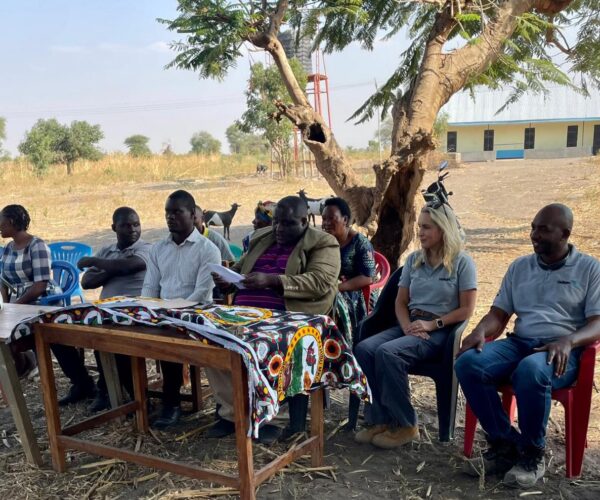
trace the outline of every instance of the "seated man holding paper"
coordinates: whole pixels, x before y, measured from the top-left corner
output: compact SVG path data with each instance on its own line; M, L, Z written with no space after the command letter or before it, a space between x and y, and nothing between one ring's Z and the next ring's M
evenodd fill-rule
M168 299L182 298L201 304L212 303L213 280L208 269L208 264L220 264L221 256L217 247L198 232L194 225L196 204L192 195L180 189L169 196L165 206L165 216L170 234L167 238L154 244L151 250L141 296ZM180 401L180 390L183 383L183 367L181 363L161 362L161 368L163 376L163 408L161 417L154 422L154 426L161 429L176 424L181 416Z
M213 274L216 285L224 291L235 292L234 305L240 305L317 314L329 314L337 292L337 282L340 269L340 254L338 241L333 236L308 226L307 206L299 197L290 196L278 201L273 220L273 226L258 230L253 234L247 254L231 269L246 276L241 282L243 288L239 289L223 279L224 273ZM218 407L218 421L209 432L209 437L221 437L234 432L232 390L228 373L207 368L207 373ZM295 432L303 430L304 418L297 422L291 417L290 431ZM306 396L298 396L293 399L305 406ZM261 437L267 435L261 431Z

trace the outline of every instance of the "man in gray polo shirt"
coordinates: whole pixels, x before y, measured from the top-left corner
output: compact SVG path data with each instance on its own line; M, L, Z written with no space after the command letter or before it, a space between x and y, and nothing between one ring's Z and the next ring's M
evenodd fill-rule
M139 217L135 210L129 207L120 207L113 212L111 229L115 232L117 239L116 243L103 247L92 257L85 257L79 260L77 265L81 269L87 269L82 277L82 288L87 289L94 289L102 287L100 298L104 299L116 296L140 296L150 252L151 244L141 240L141 225ZM102 411L110 406L105 378L98 351L94 351L99 371L96 397L88 409L93 412ZM115 355L120 380L130 396L134 396L130 361L127 356Z
M483 455L483 464L486 473L504 473L504 484L515 487L531 487L544 475L545 433L550 411L552 390L570 386L576 380L580 355L584 346L600 339L600 264L595 258L579 252L568 241L572 230L573 218L571 210L562 204L551 204L539 211L532 222L530 236L535 254L518 258L508 269L492 307L468 337L464 339L455 367L464 394L487 435L490 447ZM516 396L519 413L519 432L514 428L503 410L496 386L510 380ZM499 338L512 314L517 316L514 331L504 339L485 343L485 338ZM477 474L479 458L465 463L465 471Z

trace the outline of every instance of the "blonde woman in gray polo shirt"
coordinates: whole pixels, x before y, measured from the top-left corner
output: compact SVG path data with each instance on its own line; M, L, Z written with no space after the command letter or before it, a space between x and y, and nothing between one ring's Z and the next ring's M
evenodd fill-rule
M358 343L355 349L355 355L367 378L373 394L373 402L366 407L365 416L368 425L354 436L358 443L371 443L379 448L391 449L405 444L418 437L417 417L411 402L408 373L410 367L439 355L443 349L451 325L464 321L472 315L475 306L477 282L474 262L463 250L463 239L454 213L448 205L438 204L424 206L418 220L421 249L409 256L402 270L395 307L398 325Z

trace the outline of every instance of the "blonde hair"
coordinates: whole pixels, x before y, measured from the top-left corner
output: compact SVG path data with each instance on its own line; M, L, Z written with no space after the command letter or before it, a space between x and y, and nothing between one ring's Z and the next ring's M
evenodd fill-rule
M442 263L450 275L452 274L453 264L459 253L463 250L465 237L463 232L453 211L448 205L442 205L436 208L429 206L425 206L421 211L429 214L434 224L442 231L443 241L443 254ZM417 255L414 261L414 268L420 267L425 259L426 255L424 249L417 250Z

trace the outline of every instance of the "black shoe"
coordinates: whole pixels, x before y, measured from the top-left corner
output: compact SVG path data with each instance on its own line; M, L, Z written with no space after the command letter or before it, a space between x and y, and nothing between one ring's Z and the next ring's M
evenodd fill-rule
M513 467L519 458L518 450L515 444L510 441L501 440L494 442L489 442L489 448L479 456L466 460L463 466L463 472L473 477L478 477L482 475L504 474Z
M208 431L206 434L206 437L211 438L222 438L235 433L235 424L227 420L219 419Z
M153 424L154 428L162 430L175 425L179 422L181 415L181 408L178 406L174 407L163 407L161 415Z
M270 424L266 424L259 428L259 434L257 439L260 443L268 446L274 444L279 438L282 434L283 429L277 426Z
M64 406L82 401L86 399L92 398L96 392L95 385L92 381L91 383L83 384L72 385L70 388L68 393L58 401L59 406Z
M107 394L98 392L95 398L88 408L89 412L95 413L109 409L111 407L109 398Z

